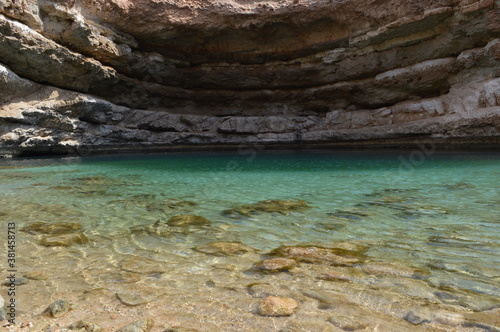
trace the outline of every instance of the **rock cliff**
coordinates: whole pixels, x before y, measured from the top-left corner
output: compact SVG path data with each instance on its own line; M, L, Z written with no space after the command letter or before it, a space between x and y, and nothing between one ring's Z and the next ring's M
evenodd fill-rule
M17 155L114 152L218 147L223 148L259 144L279 146L322 146L411 145L417 142L465 146L500 146L500 0L431 0L409 1L381 0L0 0L0 153Z

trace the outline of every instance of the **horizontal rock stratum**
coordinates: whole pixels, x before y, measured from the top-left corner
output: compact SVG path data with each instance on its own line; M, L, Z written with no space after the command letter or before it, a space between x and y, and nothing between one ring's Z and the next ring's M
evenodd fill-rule
M401 146L428 143L457 146L500 147L500 0L421 0L417 1L367 0L212 0L0 0L0 153L14 155L123 152L199 148L223 148L256 145L299 147L337 146Z

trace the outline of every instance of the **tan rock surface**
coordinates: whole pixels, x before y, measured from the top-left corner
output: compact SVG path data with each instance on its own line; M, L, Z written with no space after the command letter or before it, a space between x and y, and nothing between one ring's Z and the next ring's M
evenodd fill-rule
M160 150L198 147L207 145L228 146L268 144L312 146L323 145L415 145L419 143L498 146L500 134L500 99L498 92L500 69L500 26L498 1L485 0L393 1L350 1L298 0L268 1L219 0L207 1L57 0L0 0L0 154L46 154Z

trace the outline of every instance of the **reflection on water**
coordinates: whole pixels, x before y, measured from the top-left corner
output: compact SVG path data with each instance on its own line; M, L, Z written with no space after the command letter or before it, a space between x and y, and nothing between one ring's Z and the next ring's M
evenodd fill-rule
M434 156L416 168L401 167L398 155L296 153L292 154L262 154L251 160L246 156L226 154L208 155L183 155L47 160L25 160L0 167L1 224L14 221L18 229L18 267L29 282L19 287L19 307L25 320L41 331L57 323L61 328L81 319L90 319L112 332L133 319L148 316L155 318L154 332L174 326L192 327L202 331L315 331L332 330L435 331L439 330L492 331L499 328L500 298L500 157L494 154L452 155ZM291 317L276 319L258 315L256 309L260 300L268 295L289 296L299 301L299 309ZM74 304L74 309L56 320L37 315L58 298ZM1 260L0 267L6 270L6 260Z

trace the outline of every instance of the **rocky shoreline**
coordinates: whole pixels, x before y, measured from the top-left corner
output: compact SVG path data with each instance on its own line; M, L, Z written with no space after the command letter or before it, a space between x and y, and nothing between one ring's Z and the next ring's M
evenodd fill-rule
M499 6L497 1L449 0L400 3L344 1L253 1L162 1L153 6L148 2L104 0L48 1L29 0L8 5L0 1L0 154L8 155L79 154L237 148L251 145L298 147L344 146L355 147L390 146L415 146L417 140L443 147L500 148L500 37Z

